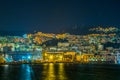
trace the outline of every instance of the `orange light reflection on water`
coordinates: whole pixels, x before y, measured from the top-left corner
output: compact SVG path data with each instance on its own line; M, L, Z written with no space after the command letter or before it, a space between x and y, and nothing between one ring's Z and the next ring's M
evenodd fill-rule
M67 78L65 74L64 65L63 63L56 64L54 63L46 63L45 65L44 63L43 70L44 80L62 80L66 79L67 80ZM55 66L57 66L57 70L56 71Z

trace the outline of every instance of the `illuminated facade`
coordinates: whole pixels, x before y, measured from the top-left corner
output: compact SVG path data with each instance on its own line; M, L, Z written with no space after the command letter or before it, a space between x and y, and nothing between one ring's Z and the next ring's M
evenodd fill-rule
M77 53L74 52L44 52L43 55L43 60L46 62L73 62L75 58L75 54Z
M10 52L6 54L7 53L3 54L0 55L2 55L0 60L3 61L2 59L4 59L6 63L7 61L7 63L10 62L35 62L37 60L42 60L42 52L39 51L31 52L19 51L21 52Z
M65 53L61 52L46 52L44 53L43 54L43 60L47 62L59 62L63 61L63 54Z

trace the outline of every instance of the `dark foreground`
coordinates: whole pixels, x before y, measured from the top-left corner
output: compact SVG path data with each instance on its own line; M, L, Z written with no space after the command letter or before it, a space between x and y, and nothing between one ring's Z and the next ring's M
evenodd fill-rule
M0 68L0 80L120 80L120 65L114 64L79 64L57 63L45 63L41 64L36 64L32 65L28 64L24 64L8 65L1 65Z

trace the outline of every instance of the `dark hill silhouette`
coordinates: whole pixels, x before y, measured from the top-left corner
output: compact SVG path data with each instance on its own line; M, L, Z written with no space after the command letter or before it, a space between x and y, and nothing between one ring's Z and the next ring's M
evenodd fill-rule
M68 42L68 40L64 39L51 39L53 40L49 40L41 44L44 45L45 44L47 46L57 46L58 42Z

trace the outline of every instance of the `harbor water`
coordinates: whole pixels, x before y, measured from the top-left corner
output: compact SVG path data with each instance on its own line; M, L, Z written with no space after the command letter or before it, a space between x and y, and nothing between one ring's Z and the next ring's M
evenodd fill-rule
M120 65L118 64L80 64L64 63L44 63L40 64L22 64L6 65L0 65L0 80L120 80Z

